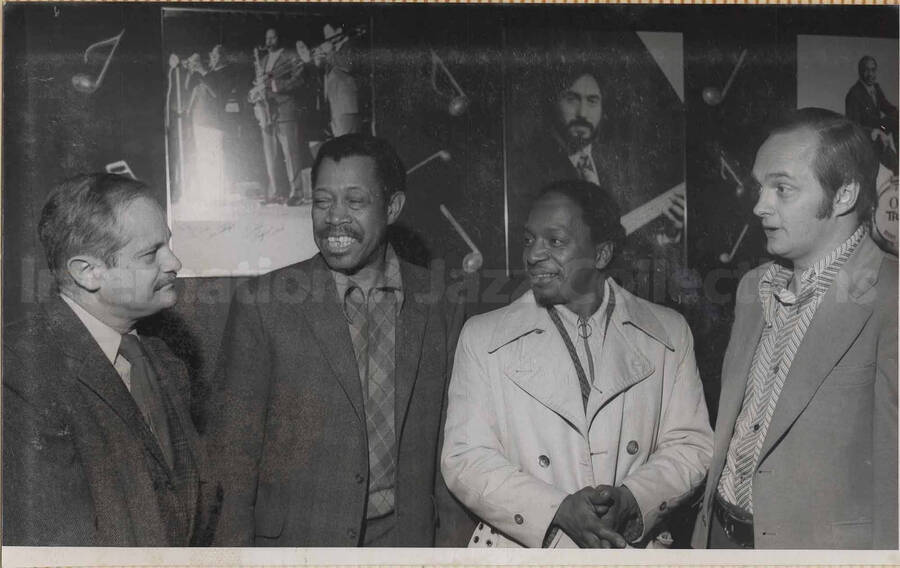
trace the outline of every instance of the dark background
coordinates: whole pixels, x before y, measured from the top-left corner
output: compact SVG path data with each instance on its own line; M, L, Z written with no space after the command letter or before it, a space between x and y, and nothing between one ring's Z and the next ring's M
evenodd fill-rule
M736 196L733 181L720 178L719 157L723 151L740 176L747 176L768 121L779 112L796 107L796 34L822 34L897 38L897 7L483 6L242 4L231 7L242 12L259 12L258 38L271 23L302 21L299 15L324 15L335 21L371 21L372 114L378 135L391 140L408 167L441 148L453 154L451 162L436 162L410 175L407 207L396 233L401 254L419 262L440 261L456 276L467 249L436 209L443 202L477 242L485 258L484 273L470 311L484 311L506 303L515 284L494 277L506 267L504 216L505 153L511 130L503 123L523 119L505 105L504 83L510 43L535 53L554 47L544 29L581 34L644 31L682 32L684 44L685 101L682 108L684 160L669 175L685 175L688 191L687 266L691 271L672 275L678 284L656 300L674 306L688 318L695 336L697 357L713 418L717 403L721 360L731 323L731 296L742 273L762 260L762 236L753 223L733 263L722 264L717 257L730 249L752 208L752 195ZM136 175L154 187L161 202L166 200L165 96L168 53L163 52L161 4L39 4L4 4L3 130L3 321L14 321L53 291L35 229L42 204L54 183L77 172L101 170L105 164L124 158ZM206 395L235 278L179 279L180 305L154 322L194 371L196 403ZM70 77L77 73L96 73L97 64L85 65L81 56L88 45L117 33L126 30L102 87L89 96L73 90ZM446 111L448 100L434 91L429 81L431 48L439 54L472 100L468 112L455 118ZM749 53L723 104L708 106L700 96L704 87L723 85L744 47ZM628 110L651 129L655 109L631 102ZM632 80L627 76L607 79L608 89ZM206 49L214 38L196 38ZM201 430L206 417L196 415Z

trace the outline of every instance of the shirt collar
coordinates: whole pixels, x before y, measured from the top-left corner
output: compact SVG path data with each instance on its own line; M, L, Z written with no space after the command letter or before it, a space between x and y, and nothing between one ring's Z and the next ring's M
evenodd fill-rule
M779 263L774 263L761 278L759 284L759 296L765 307L773 295L783 304L791 305L811 295L823 296L830 284L830 279L823 278L823 274L827 268L832 267L842 257L849 257L855 250L864 237L869 233L866 224L861 224L854 233L837 247L819 259L800 275L799 295L786 288L794 273L793 269Z
M110 363L114 365L120 346L122 335L117 331L106 324L91 314L75 301L64 294L60 294L61 297L77 316L87 329L90 334L97 343ZM138 336L136 330L131 330L131 334Z
M386 247L384 271L377 275L377 280L372 290L394 291L397 296L398 307L402 307L403 299L403 289L399 258L390 244ZM338 299L345 303L348 295L354 289L359 289L365 293L372 292L363 289L352 277L337 271L331 270L337 290Z
M586 321L595 329L603 329L604 320L611 292L608 278L604 281L603 288L603 299L597 309ZM574 327L577 325L580 316L572 311L564 305L559 305L557 310L561 317L569 326Z
M569 157L571 161L576 162L581 161L582 157L586 157L592 161L591 153L592 151L592 144L588 144L576 152L570 155Z

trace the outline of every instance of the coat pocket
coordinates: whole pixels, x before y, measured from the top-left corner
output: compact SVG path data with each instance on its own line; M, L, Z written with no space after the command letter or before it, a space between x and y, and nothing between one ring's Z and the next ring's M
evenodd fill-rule
M831 524L832 532L832 548L841 549L870 549L873 545L872 521L864 519L862 520L836 522Z
M280 491L276 485L269 483L260 483L258 487L256 504L254 509L255 519L255 535L260 538L275 539L281 536L284 528L286 513L288 506L286 496Z
M839 365L834 368L823 383L822 388L832 388L843 389L859 387L870 384L875 380L876 368L875 363L864 365L855 365L851 366Z

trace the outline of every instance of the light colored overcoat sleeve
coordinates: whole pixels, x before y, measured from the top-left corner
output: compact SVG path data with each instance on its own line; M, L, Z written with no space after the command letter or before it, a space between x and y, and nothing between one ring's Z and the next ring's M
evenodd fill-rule
M695 360L692 335L685 321L679 318L680 328L675 343L677 365L670 389L664 389L660 413L660 426L654 449L647 462L626 477L622 483L631 490L641 510L644 530L641 539L650 531L668 510L689 498L702 483L710 464L713 448L713 437L699 373ZM666 373L665 381L670 380L670 375Z
M442 472L450 490L479 517L511 538L528 547L541 547L549 526L567 493L524 472L505 456L497 414L493 383L502 379L487 372L487 346L490 336L485 326L477 318L466 323L462 331L456 353L448 396L449 400L442 457Z

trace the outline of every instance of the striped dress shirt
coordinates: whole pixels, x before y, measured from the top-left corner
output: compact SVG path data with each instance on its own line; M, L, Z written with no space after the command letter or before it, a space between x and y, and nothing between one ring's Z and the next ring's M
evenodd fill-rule
M847 240L800 275L799 293L793 293L787 287L793 275L793 269L774 262L760 280L758 292L763 312L765 325L753 358L742 407L738 416L726 459L726 463L717 488L720 495L726 502L739 507L749 513L753 514L752 477L758 464L764 440L792 362L820 303L841 268L868 232L865 225L861 225Z

